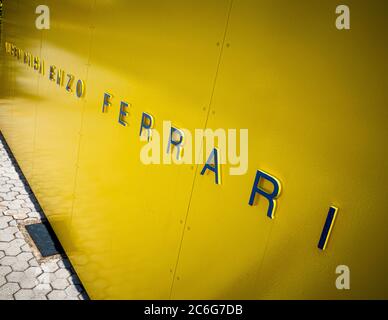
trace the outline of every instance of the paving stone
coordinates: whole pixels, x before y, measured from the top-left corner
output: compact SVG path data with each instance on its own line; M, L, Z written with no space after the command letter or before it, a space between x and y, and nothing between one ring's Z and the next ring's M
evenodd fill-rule
M0 276L0 287L6 283L7 282L5 278L6 277Z
M24 271L30 267L28 263L28 262L20 260L19 259L16 263L11 266L14 271Z
M16 199L16 197L20 194L17 192L11 191L9 192L5 193L7 194L2 194L3 202L4 200L8 201L11 201L15 199Z
M26 243L24 239L20 239L16 238L14 240L10 241L10 243L12 246L16 246L20 248ZM18 228L14 228L16 229L15 234L18 232L17 229Z
M45 272L38 276L37 281L38 279L39 284L49 284L56 280L57 279L53 273L47 273Z
M25 204L23 200L14 200L12 201L3 201L3 203L6 203L7 202L6 206L10 209L21 209L23 204Z
M29 244L25 243L27 244L23 244L25 245L21 246L21 250L24 252L32 252L32 250Z
M33 258L29 260L28 263L31 267L38 267L39 265L39 264L35 258Z
M54 272L58 270L59 268L57 264L55 263L57 262L46 262L48 263L43 263L42 266L42 270L43 268L44 272Z
M8 210L8 207L7 207L0 205L0 211L1 215L4 215L4 212Z
M16 263L17 262L17 258L15 257L6 256L1 259L0 260L0 265L3 266L10 266Z
M69 270L65 269L60 269L55 272L56 277L60 279L66 279L70 277L71 273Z
M11 267L7 266L0 265L0 276L5 276L10 273L12 272L12 271Z
M25 274L22 272L16 271L14 271L12 272L6 276L7 281L10 282L18 283L19 282L25 277Z
M0 217L0 229L7 228L8 226L8 222L12 220L12 217L5 216L1 216L3 217Z
M11 191L11 186L3 185L0 187L0 192L6 192L4 193Z
M19 214L27 214L32 211L30 210L32 209L27 208L22 208L18 209L10 209L5 211L5 215L14 217L15 216Z
M32 219L39 219L41 218L41 214L40 213L35 211L32 211L28 213L28 217Z
M5 255L4 251L0 251L0 259L4 257Z
M30 289L22 289L20 290L14 294L15 299L20 300L31 300L35 295L34 291Z
M38 285L39 284L38 280L34 277L29 277L25 275L24 274L24 278L19 282L21 288L24 289L32 289Z
M9 242L0 242L0 250L4 251L6 249L10 247L10 246Z
M16 227L17 225L17 221L15 220L13 220L9 222L9 226L12 227Z
M78 285L70 285L65 291L68 296L78 296L82 291L82 287Z
M19 231L15 233L15 238L18 239L25 239L23 234L21 234L23 233Z
M69 285L68 281L65 279L57 279L51 283L51 285L53 288L54 289L58 289L62 290L66 289Z
M1 288L1 295L7 296L11 296L16 293L16 292L20 290L20 286L16 283L5 283Z
M0 235L0 242L9 242L14 239L15 239L14 233L13 233L10 231L7 230L10 228L8 228L4 230L1 230Z
M47 296L49 300L63 300L67 298L65 291L61 290L54 290L47 295Z
M25 193L20 192L20 194L16 196L17 199L24 200L28 200L29 198L29 196L26 191L24 191ZM13 187L16 188L18 187Z
M41 294L37 293L34 290L35 295L29 300L48 300L45 294Z
M23 253L18 254L17 258L20 260L26 261L27 262L33 258L34 257L32 253L26 252L21 252Z
M19 206L20 204L20 208L27 208L35 210L37 209L35 204L31 202L27 202L29 203L20 203Z
M39 284L33 289L37 295L45 295L45 296L53 290L50 284Z
M21 247L19 247L15 245L11 245L11 246L4 250L4 251L7 256L16 256L22 252L20 248Z
M22 187L18 186L16 187L11 188L11 190L18 193L22 195L27 195L27 197L22 199L27 199L29 198L25 187L23 185Z
M30 267L24 272L27 276L37 278L43 273L43 270L39 267Z
M14 219L19 220L24 220L28 218L28 215L23 213L19 213L15 215L14 214Z

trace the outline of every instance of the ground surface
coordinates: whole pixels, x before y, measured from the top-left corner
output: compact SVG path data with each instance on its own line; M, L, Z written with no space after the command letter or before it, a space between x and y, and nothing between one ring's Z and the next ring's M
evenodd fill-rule
M67 299L87 299L87 296L68 259L62 255L43 259L29 237L24 228L26 224L38 223L45 218L34 196L16 164L5 145L0 135L0 300L19 299L23 300L38 299L60 300Z

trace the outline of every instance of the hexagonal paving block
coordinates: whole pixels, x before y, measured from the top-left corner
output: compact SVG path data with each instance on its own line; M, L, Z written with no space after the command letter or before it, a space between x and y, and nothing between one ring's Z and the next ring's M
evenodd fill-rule
M49 262L43 263L42 266L41 266L44 272L54 272L58 270L59 268L56 262L55 261L51 261Z
M32 219L39 219L41 218L41 214L35 211L30 211L32 212L28 213L28 217Z
M49 300L63 300L67 298L65 291L61 290L54 290L47 295L47 296Z
M12 216L18 213L18 211L13 209L9 209L4 211L4 215L8 216Z
M9 247L6 249L4 251L7 256L16 256L22 252L19 246L15 245L12 245L11 243L10 247Z
M5 255L6 254L2 251L0 251L0 259L4 257Z
M15 238L14 233L10 229L9 227L1 231L0 234L0 242L9 242Z
M28 262L20 260L19 260L10 267L15 271L24 271L30 267L28 263Z
M20 260L26 261L27 262L31 259L33 258L33 254L31 253L25 252L21 252L23 253L18 254L17 258Z
M7 194L2 194L2 198L7 201L11 201L15 199L16 199L16 198L19 194L19 193L14 191L10 191L10 192L5 193Z
M22 208L22 204L25 204L24 200L14 200L12 201L8 201L7 205L9 209L18 209Z
M17 225L17 224L16 220L13 220L8 223L10 227L16 227ZM16 236L15 237L16 239Z
M15 215L14 214L14 219L19 220L24 220L28 218L28 215L24 213L19 213Z
M0 265L3 266L10 266L17 262L17 258L16 257L12 257L6 256L1 259L0 260Z
M62 290L66 289L69 285L68 281L65 279L57 279L51 283L51 286L55 289Z
M35 294L34 295L30 300L48 300L45 294L38 294L34 291Z
M30 244L25 243L27 244L25 244L21 246L21 250L24 252L32 252L32 250L30 246L28 245Z
M42 273L37 279L40 285L41 284L49 284L55 280L56 278L54 274L52 273Z
M2 251L8 248L9 246L10 248L10 246L9 242L0 242L0 250L2 250Z
M16 199L24 200L28 200L29 198L29 194L28 196L27 192L23 191L24 192L20 192L20 194L16 196ZM19 187L15 187L13 188L17 188Z
M39 267L29 267L28 269L23 272L29 277L35 277L35 278L39 277L42 273L43 272L41 268Z
M16 292L20 290L20 286L16 283L5 283L1 288L1 294L7 296L15 294Z
M25 241L24 239L20 239L16 238L12 240L11 239L10 243L12 246L16 246L20 248L27 243ZM17 230L19 229L15 228L16 229L14 233L15 234L19 231Z
M38 295L45 295L45 296L53 290L50 284L39 284L33 289L37 296Z
M20 287L23 289L32 289L38 285L39 283L37 279L33 277L31 277L25 276L19 283Z
M65 291L68 296L71 297L78 296L82 291L82 287L79 285L70 285Z
M0 287L6 283L7 282L5 278L6 277L0 276Z
M39 264L34 256L33 258L28 261L29 265L32 267L38 267L39 265Z
M55 272L56 277L60 279L67 279L71 274L69 270L65 269L60 269Z
M16 300L31 300L35 295L34 291L30 289L22 289L18 291L14 296Z
M11 282L18 283L22 280L25 275L23 272L15 271L13 271L7 275L6 278L8 282Z
M25 197L26 195L28 199L28 194L25 187L24 186L20 187L21 186L15 186L17 187L13 187L10 189L14 192L16 192L20 194L19 198L20 196L24 196L23 197L19 199L26 199Z
M0 188L0 192L4 193L5 191L5 193L10 191L11 190L11 186L7 185L2 185Z
M10 266L4 266L0 264L0 276L5 276L10 273L12 272L12 270Z
M24 239L24 236L19 230L16 234L15 232L15 237L18 239Z
M25 202L20 205L22 209L23 208L29 208L36 211L37 210L36 206L33 202L29 201L27 203L27 201Z
M8 222L12 220L12 217L6 216L0 216L0 229L7 228L8 226Z

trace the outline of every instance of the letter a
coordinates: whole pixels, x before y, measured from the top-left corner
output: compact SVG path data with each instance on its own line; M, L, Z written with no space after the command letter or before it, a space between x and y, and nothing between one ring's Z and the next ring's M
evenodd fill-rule
M349 30L350 28L350 10L348 6L344 5L338 5L336 9L336 14L341 14L337 17L336 22L336 27L338 30L342 30L344 29Z
M348 266L344 265L341 265L336 268L336 274L341 274L337 277L336 282L336 288L339 290L350 290L350 270Z
M40 15L36 18L36 28L40 30L45 29L50 29L50 11L48 6L44 5L39 5L36 9L35 13Z

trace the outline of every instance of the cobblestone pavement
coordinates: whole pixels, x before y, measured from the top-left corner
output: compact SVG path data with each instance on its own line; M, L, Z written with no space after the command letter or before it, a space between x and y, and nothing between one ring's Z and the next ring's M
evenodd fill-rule
M24 225L40 222L45 219L40 207L20 171L8 152L7 148L0 133L0 300L77 300L83 300L88 298L68 259L62 255L43 259L32 243L25 230Z

